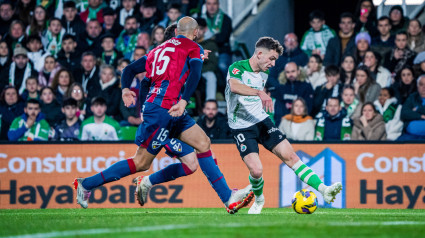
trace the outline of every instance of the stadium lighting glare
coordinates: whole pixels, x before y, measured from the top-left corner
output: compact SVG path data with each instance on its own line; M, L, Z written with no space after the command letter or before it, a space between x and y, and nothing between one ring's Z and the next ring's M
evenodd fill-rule
M385 3L385 5L401 5L403 4L403 0L386 0ZM406 1L406 5L421 5L425 0L404 0ZM381 4L383 0L373 0L374 5L377 6Z

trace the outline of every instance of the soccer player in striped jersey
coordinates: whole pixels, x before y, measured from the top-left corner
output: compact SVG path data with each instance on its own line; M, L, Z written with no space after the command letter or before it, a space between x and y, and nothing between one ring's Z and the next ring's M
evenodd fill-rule
M323 195L325 202L329 203L333 201L342 188L342 184L338 182L330 186L326 186L314 172L301 161L284 135L273 123L266 112L273 112L273 106L272 99L264 91L270 68L274 66L277 59L283 52L283 48L279 42L270 37L262 37L257 41L254 54L250 59L239 61L232 64L229 68L227 78L227 84L225 92L227 106L228 122L235 140L238 149L243 160L250 171L249 178L255 197L255 201L247 213L252 214L260 214L265 202L263 191L264 184L262 166L259 154L258 142L260 143L267 149L276 155L288 166L293 170L300 179L318 191Z
M240 190L230 190L218 166L214 162L210 148L210 140L203 131L186 112L185 108L190 97L196 89L201 73L203 58L203 49L193 41L198 33L196 21L190 17L184 17L177 24L177 35L154 49L147 55L134 62L125 68L122 76L123 100L126 107L135 104L135 93L129 90L130 83L136 74L146 71L147 82L140 83L142 87L148 91L146 101L143 106L143 123L139 126L136 136L135 142L139 147L134 157L124 161L119 161L104 171L89 178L77 178L74 183L77 190L77 201L84 209L88 206L87 201L90 195L91 190L108 182L114 181L136 172L148 170L153 160L162 148L174 138L178 138L196 150L196 154L193 152L187 155L185 159L181 158L183 163L167 167L159 173L138 178L136 191L138 200L142 206L146 201L149 189L152 185L169 181L193 173L199 164L210 183L230 213L236 212L250 201L253 196L250 185ZM180 96L183 85L185 85L184 93Z

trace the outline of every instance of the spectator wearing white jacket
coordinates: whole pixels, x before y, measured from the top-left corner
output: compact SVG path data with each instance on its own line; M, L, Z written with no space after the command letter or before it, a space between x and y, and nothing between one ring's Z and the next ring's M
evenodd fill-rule
M308 64L304 67L305 72L306 72L307 77L306 81L310 83L314 90L319 86L323 85L327 82L325 73L324 69L320 55L314 54L310 56Z
M292 104L291 113L286 115L283 117L279 126L279 129L286 134L287 138L293 140L313 140L314 134L315 125L312 117L308 115L307 110L306 101L302 98L296 98Z
M401 135L403 128L403 123L400 118L400 115L402 106L398 102L397 98L395 96L394 90L391 88L382 88L379 95L378 99L374 101L374 105L377 110L383 117L385 123L385 127L387 136L387 140L395 140Z
M380 65L381 59L381 55L378 53L374 51L367 51L364 58L364 65L366 65L369 69L371 73L372 78L376 79L375 80L381 87L382 88L391 86L392 82L392 79L390 71L384 67Z

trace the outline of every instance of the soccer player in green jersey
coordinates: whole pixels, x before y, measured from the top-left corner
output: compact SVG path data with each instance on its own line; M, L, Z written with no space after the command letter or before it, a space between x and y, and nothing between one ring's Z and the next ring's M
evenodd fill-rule
M227 106L228 122L237 145L237 147L243 160L250 171L249 178L255 197L255 201L248 212L250 214L260 214L265 201L263 193L263 169L259 155L258 143L262 144L264 147L276 155L288 166L292 169L301 180L320 192L327 203L331 203L342 189L342 185L339 181L330 186L326 186L316 174L309 167L304 164L296 154L285 136L274 124L268 116L267 112L273 112L273 106L272 99L264 91L264 87L267 80L270 68L274 66L277 59L283 52L283 48L279 42L270 37L262 37L257 41L254 54L250 59L236 62L229 67L227 78L226 96Z

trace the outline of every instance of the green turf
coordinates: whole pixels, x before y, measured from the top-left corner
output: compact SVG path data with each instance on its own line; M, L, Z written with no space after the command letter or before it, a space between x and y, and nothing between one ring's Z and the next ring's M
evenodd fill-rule
M0 237L23 235L28 235L23 237L155 237L173 238L178 237L257 237L261 238L284 237L384 237L425 237L425 210L386 210L364 209L331 209L319 208L313 215L298 215L288 208L276 209L263 209L262 215L247 215L247 209L242 210L236 215L228 215L223 208L201 209L197 208L183 209L153 209L136 208L132 209L60 209L28 210L0 210Z

